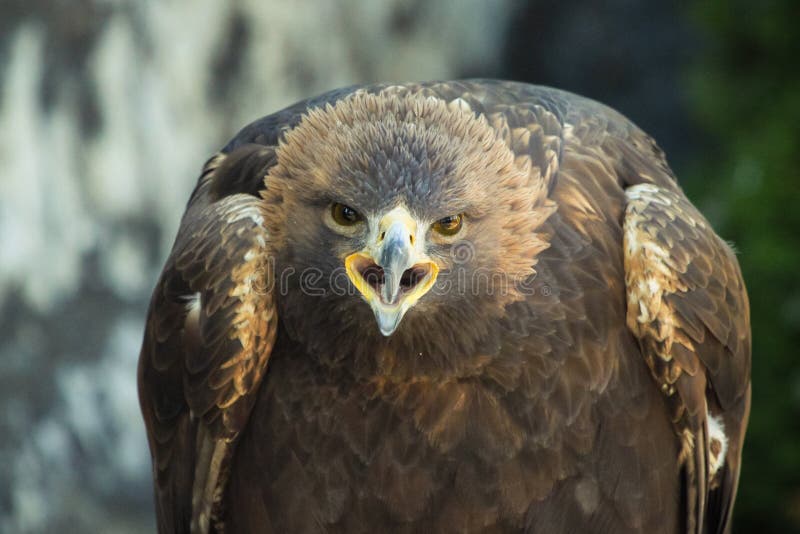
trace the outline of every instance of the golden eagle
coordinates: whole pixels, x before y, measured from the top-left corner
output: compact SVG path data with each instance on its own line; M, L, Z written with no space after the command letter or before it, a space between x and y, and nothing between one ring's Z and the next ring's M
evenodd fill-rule
M558 90L511 82L476 80L350 87L301 102L249 125L205 165L150 303L139 367L139 392L152 455L158 523L160 532L728 532L750 404L750 328L747 296L735 255L686 197L654 141L620 114L595 102Z

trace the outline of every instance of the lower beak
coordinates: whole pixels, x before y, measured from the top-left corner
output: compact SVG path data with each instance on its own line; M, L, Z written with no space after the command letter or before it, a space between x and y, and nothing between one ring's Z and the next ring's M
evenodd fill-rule
M434 285L438 272L438 266L418 251L420 244L415 241L415 223L403 209L399 214L394 210L382 220L376 241L360 252L348 256L345 260L346 271L351 281L371 307L375 315L381 333L385 336L391 335L397 328L406 312Z

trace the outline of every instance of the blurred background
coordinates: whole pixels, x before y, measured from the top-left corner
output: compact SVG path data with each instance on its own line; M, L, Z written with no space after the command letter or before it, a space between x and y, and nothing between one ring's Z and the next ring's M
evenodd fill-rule
M147 301L202 163L244 124L298 100L338 86L374 81L437 79L474 76L506 78L556 86L600 100L620 110L660 141L687 192L723 237L735 244L750 293L754 341L752 413L736 510L735 532L800 532L800 180L800 135L799 2L693 0L676 5L628 0L589 1L441 0L233 0L4 0L0 5L0 532L141 532L154 530L149 459L136 393L135 372Z

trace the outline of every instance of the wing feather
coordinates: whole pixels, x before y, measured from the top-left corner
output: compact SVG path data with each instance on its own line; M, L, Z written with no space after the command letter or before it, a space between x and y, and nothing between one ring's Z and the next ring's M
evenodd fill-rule
M252 178L230 174L244 171L262 176L272 154L268 148L246 145L228 155L218 155L207 162L181 225L173 250L154 291L149 310L139 366L140 399L148 431L153 461L159 532L208 532L221 512L220 500L226 481L228 465L239 434L243 430L265 371L276 333L277 320L274 295L270 289L273 276L260 199L250 194L236 193L217 198L220 191L230 192L230 182L252 183Z
M749 405L750 334L748 301L737 262L730 248L714 233L709 224L679 191L642 183L628 188L624 230L625 275L628 299L628 327L638 339L644 356L656 381L668 397L677 431L683 441L681 458L684 462L689 510L687 525L690 531L726 532L729 526L740 462L741 442ZM716 459L710 448L713 439L726 439L729 445L725 459ZM709 418L722 418L725 435L721 438L711 433Z

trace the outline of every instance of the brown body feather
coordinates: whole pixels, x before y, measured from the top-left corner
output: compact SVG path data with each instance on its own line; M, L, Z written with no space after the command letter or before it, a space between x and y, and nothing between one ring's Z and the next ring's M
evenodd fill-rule
M568 93L520 84L487 81L377 86L329 93L252 123L206 166L152 300L140 365L140 396L153 454L159 531L294 532L646 532L723 531L729 528L749 403L749 321L746 296L734 255L684 197L654 142L615 111ZM501 294L424 297L392 337L380 337L367 307L355 297L318 296L281 277L286 267L333 269L335 256L311 251L333 245L307 216L313 191L329 188L345 196L388 200L422 187L408 202L420 212L454 197L490 203L476 224L496 231L474 234L472 267L523 276L523 281ZM391 115L391 134L373 127L374 118ZM725 458L720 461L719 434L724 429Z

